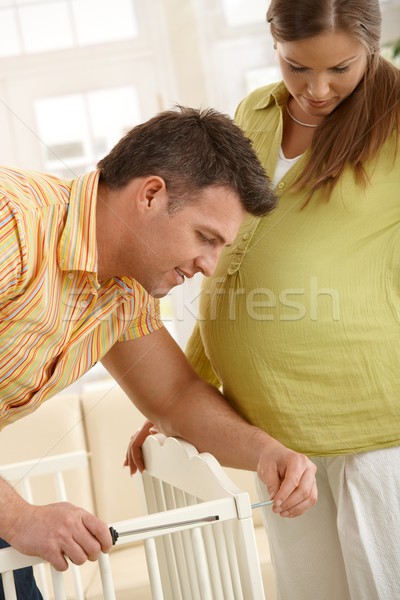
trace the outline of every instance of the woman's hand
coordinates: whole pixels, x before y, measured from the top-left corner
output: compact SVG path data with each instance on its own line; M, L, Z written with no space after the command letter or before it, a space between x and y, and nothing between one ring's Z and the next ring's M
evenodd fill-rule
M145 440L148 436L159 432L150 421L146 421L143 425L131 438L127 451L123 467L124 466L129 466L131 476L138 470L141 472L145 469L141 447Z

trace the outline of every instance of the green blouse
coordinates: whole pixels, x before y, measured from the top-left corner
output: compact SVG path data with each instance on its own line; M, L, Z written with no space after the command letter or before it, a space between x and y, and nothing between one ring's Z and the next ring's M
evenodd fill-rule
M187 355L197 371L215 385L222 384L224 393L233 406L247 419L292 449L311 455L351 453L398 445L400 440L400 154L395 155L395 137L383 146L375 163L366 166L371 184L365 189L357 185L351 169L346 170L328 202L319 192L305 205L305 194L290 192L290 186L307 158L307 151L276 186L280 204L271 215L263 218L249 217L242 227L234 245L226 249L212 278L205 279L201 295L199 321L188 346ZM282 83L255 90L238 108L237 121L251 139L267 172L273 177L282 137L282 105L286 104L287 92Z

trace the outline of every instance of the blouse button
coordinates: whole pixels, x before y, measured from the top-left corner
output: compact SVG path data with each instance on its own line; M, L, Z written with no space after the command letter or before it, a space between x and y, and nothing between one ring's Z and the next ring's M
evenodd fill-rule
M283 189L285 186L285 182L281 181L278 185L279 190L280 189Z

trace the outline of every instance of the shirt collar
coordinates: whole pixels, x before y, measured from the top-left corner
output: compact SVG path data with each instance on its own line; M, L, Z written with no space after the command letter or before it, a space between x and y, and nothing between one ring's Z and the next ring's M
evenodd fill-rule
M258 102L254 105L254 109L257 110L266 108L275 102L276 106L281 106L286 104L289 96L289 93L284 83L285 82L279 82L272 86L268 86L268 93Z
M60 268L65 271L71 271L75 270L96 273L97 269L96 213L97 192L99 176L99 170L82 175L72 181L66 223L58 247L58 260Z

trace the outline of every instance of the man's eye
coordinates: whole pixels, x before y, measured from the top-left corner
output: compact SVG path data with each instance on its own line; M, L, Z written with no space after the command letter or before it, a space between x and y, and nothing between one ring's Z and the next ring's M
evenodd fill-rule
M203 233L199 232L200 239L206 244L208 244L213 245L215 241L213 238L210 238L204 235Z

